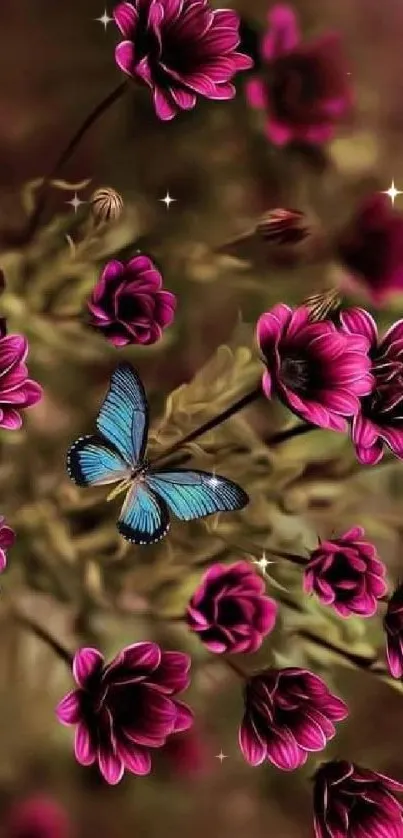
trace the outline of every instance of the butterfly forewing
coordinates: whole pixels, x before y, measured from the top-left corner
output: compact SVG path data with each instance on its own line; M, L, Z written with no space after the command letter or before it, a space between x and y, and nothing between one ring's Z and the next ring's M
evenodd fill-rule
M128 466L119 454L111 450L100 438L93 435L89 435L78 439L69 450L67 457L67 471L72 480L79 486L94 485L106 485L114 483L127 477L130 473Z
M144 457L147 442L148 426L148 407L146 395L141 380L130 364L124 363L119 365L112 375L109 389L98 416L97 421L97 427L103 437L117 449L128 464L135 466L141 463Z
M158 496L164 500L175 516L184 521L204 517L213 513L240 510L248 503L249 497L238 485L223 477L207 472L192 470L155 471L146 475L146 483Z

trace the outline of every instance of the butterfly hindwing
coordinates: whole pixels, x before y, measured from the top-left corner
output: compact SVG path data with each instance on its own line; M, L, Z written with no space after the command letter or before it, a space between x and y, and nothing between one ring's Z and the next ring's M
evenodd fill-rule
M106 440L113 445L129 465L136 465L143 460L147 443L148 425L148 404L142 381L129 363L122 363L116 368L111 377L109 389L97 418L97 428Z
M127 493L117 525L118 530L125 539L137 544L148 545L157 542L165 536L169 528L169 512L164 500L157 498L144 482L135 482Z
M72 480L79 486L94 485L105 485L114 483L128 476L129 470L127 465L117 452L112 451L98 436L90 435L79 438L71 447L67 456L67 471Z
M226 478L206 472L195 470L177 470L171 471L149 472L146 477L147 484L168 506L177 518L184 521L200 518L218 512L241 510L249 501L248 496L241 487Z

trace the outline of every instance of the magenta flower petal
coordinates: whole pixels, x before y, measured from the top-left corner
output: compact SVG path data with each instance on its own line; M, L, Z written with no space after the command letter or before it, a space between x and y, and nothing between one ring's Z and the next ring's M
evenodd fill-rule
M149 749L162 747L170 735L188 729L193 721L193 715L189 708L176 698L177 693L188 685L190 660L187 655L177 652L162 652L156 643L137 643L122 650L109 665L105 665L101 654L95 649L89 648L81 649L74 658L73 674L82 689L69 693L59 704L56 711L61 723L75 725L75 752L77 761L84 766L97 762L101 774L108 783L114 785L121 781L125 768L134 774L143 775L149 773L151 766Z
M67 694L59 703L56 709L56 714L60 722L65 725L73 725L79 722L81 715L81 705L78 691L74 690Z
M104 662L103 656L94 648L82 648L75 654L73 664L73 675L76 682L81 688L85 689L89 680L100 672Z
M403 786L390 778L345 761L323 763L315 775L314 796L314 825L316 838L380 838L400 838L403 831L402 805L394 798L394 793L403 791Z
M347 426L345 417L356 416L360 411L360 402L358 397L369 393L374 385L368 341L361 335L360 340L364 341L360 352L352 350L356 343L356 335L348 335L337 330L333 322L325 320L317 323L310 322L309 310L303 306L293 310L281 304L260 317L257 326L257 340L267 367L262 383L263 389L268 398L275 394L294 412L306 421L319 426L343 432Z
M260 764L265 758L283 771L292 771L304 764L309 752L322 750L335 733L334 721L344 718L347 714L346 705L329 691L322 679L306 670L295 668L278 670L270 669L247 680L245 695L245 713L239 735L239 743L245 759L252 764Z
M72 838L73 834L72 827L67 813L57 800L42 794L35 794L19 800L15 803L3 818L4 834L5 838Z
M88 766L93 764L96 759L96 750L92 741L89 730L83 722L79 721L76 727L74 748L76 760L83 766Z
M180 0L136 0L135 4L121 3L114 12L115 20L125 39L117 48L115 55L118 66L127 74L142 81L152 90L155 110L159 118L165 121L170 120L181 110L189 110L196 105L197 94L212 99L228 99L235 95L235 87L229 82L238 71L250 68L253 64L251 57L237 51L240 41L239 27L240 21L237 13L227 9L211 10L206 1Z
M389 600L386 613L383 622L386 638L386 650L389 669L393 677L397 679L403 677L403 585L399 585Z
M123 2L116 7L113 12L113 16L115 21L124 37L130 37L134 31L138 21L138 13L135 7L130 2Z
M363 540L364 534L362 528L356 527L347 532L338 539L323 542L312 552L304 570L304 586L306 591L315 593L323 604L331 607L344 618L355 614L365 617L370 617L375 613L378 601L385 593L387 588L384 578L386 570L378 558L375 547Z
M150 258L141 254L130 260L126 264L113 260L107 264L94 288L88 303L91 325L100 331L115 346L123 346L131 344L151 344L159 340L163 330L173 322L176 305L175 295L162 289L163 281L162 276Z
M0 338L0 427L10 430L18 430L22 424L21 409L30 407L37 403L43 395L41 386L28 378L28 371L24 362L28 352L28 342L22 335L7 335Z
M277 610L277 604L265 595L262 580L247 562L243 561L227 566L219 563L212 565L204 575L199 586L191 598L187 611L187 622L190 629L196 633L209 650L215 653L235 653L256 651L261 645L264 638L274 627Z
M323 144L332 138L336 125L350 110L352 99L345 61L342 54L340 37L334 32L305 44L301 44L295 13L289 5L277 5L268 14L269 26L261 41L260 49L263 65L263 69L255 87L248 87L246 94L250 105L266 111L267 119L265 128L266 134L272 143L282 146L293 141L315 144Z

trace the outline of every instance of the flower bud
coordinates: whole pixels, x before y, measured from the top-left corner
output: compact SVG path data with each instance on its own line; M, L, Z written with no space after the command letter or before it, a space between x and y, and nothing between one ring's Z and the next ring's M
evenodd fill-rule
M93 217L97 223L115 221L119 219L123 210L123 200L119 193L109 187L103 187L96 190L91 197L91 206Z
M309 225L307 223L305 214L298 210L282 208L275 208L265 213L261 218L256 225L256 233L264 240L274 245L294 245L304 240L310 233Z

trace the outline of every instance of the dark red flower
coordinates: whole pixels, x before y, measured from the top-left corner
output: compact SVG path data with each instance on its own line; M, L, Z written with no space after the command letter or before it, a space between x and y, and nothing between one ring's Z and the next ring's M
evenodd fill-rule
M72 838L71 826L67 813L57 801L44 795L36 795L17 802L8 814L5 820L6 825L5 838Z
M351 222L341 234L336 244L338 255L349 273L348 279L365 290L373 303L379 305L394 292L403 290L403 216L396 211L387 197L381 194L375 194L364 200Z
M401 584L397 588L389 600L383 623L386 634L386 646L387 658L389 669L393 677L399 679L403 677L403 585Z
M42 398L42 388L38 383L28 378L28 372L25 362L28 352L28 342L24 336L17 334L11 334L0 337L0 428L5 428L9 430L15 430L20 428L22 424L21 410L35 405Z
M307 44L302 44L294 11L288 5L276 5L268 13L269 29L262 41L261 52L264 69L263 73L247 82L247 97L251 106L266 111L266 134L275 145L283 145L292 141L299 141L320 144L330 140L335 130L335 124L350 109L352 98L343 54L338 34L330 33Z
M403 826L402 805L395 799L395 794L403 791L403 785L389 777L345 761L326 762L316 773L314 791L314 825L316 838L403 838Z
M13 530L6 524L3 516L0 516L0 573L5 569L7 562L7 550L12 547L15 541L15 534Z
M193 777L200 777L208 775L214 766L214 757L213 753L206 742L206 737L203 732L194 727L185 733L169 738L162 752L162 755L172 771L180 777L186 778Z
M83 648L74 656L73 673L78 688L66 695L57 707L57 716L63 724L76 726L75 743L75 753L78 763L86 766L97 763L100 771L106 781L113 785L121 780L125 770L138 775L148 774L151 769L150 749L162 747L171 734L186 730L192 725L193 717L190 709L176 698L176 694L187 688L189 681L190 658L184 653L162 651L156 643L144 642L127 647L121 651L109 665L105 665L103 657L96 649Z
M369 342L365 337L347 335L340 332L330 320L311 322L311 313L308 307L301 306L293 310L285 304L277 304L272 310L261 315L257 324L257 339L267 367L262 384L265 395L269 398L276 395L295 413L308 422L322 427L340 431L347 430L346 417L356 415L360 409L360 398L372 391L373 379L370 373L371 362L368 356Z
M361 399L360 412L352 419L351 434L358 459L363 465L375 465L383 458L385 444L399 459L403 459L403 320L397 321L379 340L377 326L369 313L359 308L353 308L342 312L340 316L342 327L349 335L365 337L369 341L370 347L369 353L372 361L372 372L375 382L375 386L371 394Z
M240 746L245 759L252 765L259 765L266 759L281 770L290 771L295 770L306 762L309 752L319 752L336 733L333 722L345 719L348 714L347 705L340 699L332 694L322 679L305 669L293 668L280 669L269 669L247 681L245 692L245 713L239 733Z
M173 322L177 298L170 292L162 289L162 275L148 256L138 255L125 264L116 260L110 261L104 269L92 293L88 306L91 316L90 324L102 331L106 338L116 346L124 346L128 344L152 344L159 340L163 330Z
M304 588L307 593L315 593L324 605L330 605L342 618L356 614L368 618L375 614L378 600L385 595L387 588L385 580L386 568L379 558L375 546L364 540L364 530L356 526L337 539L321 542L317 548L313 550L304 571Z
M114 18L125 39L116 47L116 62L122 71L146 84L152 90L155 110L161 120L171 120L180 109L187 110L194 108L198 94L210 99L224 100L233 98L236 92L231 80L239 70L249 69L253 64L252 58L236 50L240 43L239 26L239 17L235 11L223 9L213 10L206 0L137 0L133 3L123 2L114 9Z
M217 653L229 653L254 652L260 647L265 636L272 631L275 623L277 608L276 603L265 595L265 582L251 567L245 560L231 565L215 564L208 569L192 598L187 609L187 622L190 628L199 634L200 638L210 651Z

